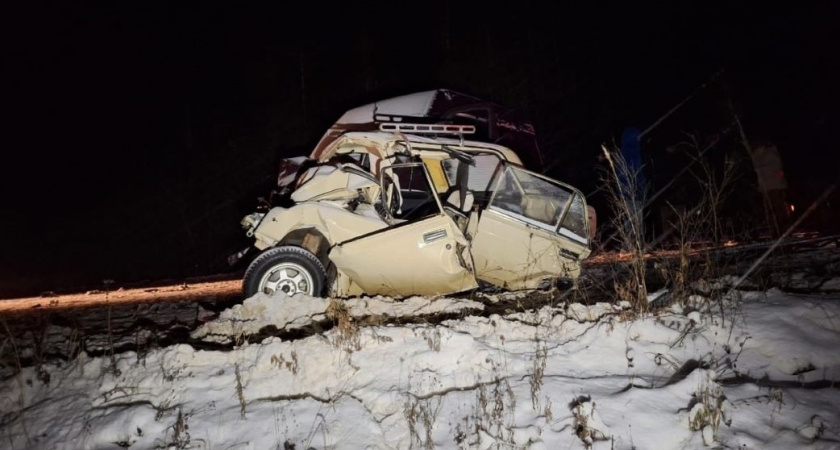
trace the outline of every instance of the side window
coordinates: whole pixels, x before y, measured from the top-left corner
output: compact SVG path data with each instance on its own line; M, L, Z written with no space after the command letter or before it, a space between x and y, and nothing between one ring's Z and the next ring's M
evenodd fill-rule
M416 220L440 213L441 211L437 202L436 194L430 183L422 162L389 166L383 170L383 187L382 191L384 204L394 219L403 220Z
M576 194L570 206L563 219L559 232L564 235L573 239L586 243L589 233L586 224L585 216L587 212L585 209L583 200L581 196ZM570 235L567 231L572 233Z
M565 236L583 243L587 243L586 223L584 201L579 195L561 185L553 183L522 170L508 166L501 175L490 203L490 208L507 215L548 231L557 232Z
M513 214L519 218L539 227L552 231L556 229L560 221L561 215L572 196L571 192L528 173L511 167L507 167L499 183L490 206Z
M490 184L501 164L500 160L497 156L489 154L480 154L474 156L474 165L468 166L468 180L467 187L470 191L479 192L488 192L490 189ZM442 165L450 186L456 185L459 164L465 164L452 157L451 159L443 160Z

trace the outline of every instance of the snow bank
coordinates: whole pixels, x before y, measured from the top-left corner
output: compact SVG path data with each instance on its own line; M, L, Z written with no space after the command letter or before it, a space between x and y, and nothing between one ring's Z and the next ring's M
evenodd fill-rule
M270 327L283 331L297 330L328 320L327 313L331 300L301 294L290 297L281 292L271 296L260 293L229 309L222 312L218 318L203 325L190 334L192 338L224 344L234 342L250 335L255 335L265 328ZM348 312L349 316L356 319L376 317L389 318L416 317L473 312L484 310L483 304L472 300L448 298L431 299L420 297L412 297L401 300L380 296L339 300L335 300Z
M92 358L83 355L64 367L44 366L51 383L40 382L35 368L29 368L0 387L0 437L9 448L227 448L250 449L281 448L391 449L418 448L592 448L605 449L699 448L708 445L755 448L829 447L838 445L840 391L836 389L770 388L751 383L728 385L736 374L772 381L799 382L837 378L840 362L838 320L840 296L799 297L773 292L748 297L725 317L677 310L626 321L621 308L606 304L545 307L537 311L447 320L441 323L338 328L294 341L271 338L222 351L200 351L186 345L171 346L141 356L131 353L117 354L115 367L108 357ZM256 297L222 315L216 326L234 334L272 324L278 328L295 327L324 316L329 303L317 299L295 302ZM350 314L433 314L476 305L452 299L411 299L400 303L378 297L345 303ZM801 366L811 364L816 369L801 373Z
M805 295L787 294L774 289L766 293L750 295L740 311L747 324L747 336L752 342L745 346L739 358L742 371L755 378L790 379L805 383L821 380L840 380L840 305L837 297L829 297L821 295Z

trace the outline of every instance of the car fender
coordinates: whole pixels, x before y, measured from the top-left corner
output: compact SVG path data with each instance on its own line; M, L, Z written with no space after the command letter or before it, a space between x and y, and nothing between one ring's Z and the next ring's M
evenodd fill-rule
M289 208L275 207L268 212L254 232L255 242L254 246L261 250L273 247L282 242L285 237L295 230L311 228L316 230L327 239L330 245L348 240L387 227L387 223L381 219L356 214L348 210L341 205L328 202L304 202Z

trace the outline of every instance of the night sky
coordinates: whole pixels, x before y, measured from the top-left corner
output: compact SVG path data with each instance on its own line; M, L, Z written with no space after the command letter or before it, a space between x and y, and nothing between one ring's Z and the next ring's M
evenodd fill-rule
M325 5L318 2L209 6L203 2L66 4L8 13L4 54L5 114L0 241L0 297L99 287L105 278L123 283L229 272L224 258L248 244L237 223L271 187L279 157L308 154L327 127L349 108L392 96L445 87L517 108L534 122L542 147L554 164L548 174L588 190L595 186L594 168L601 143L615 141L626 126L645 128L722 69L719 76L643 141L643 151L651 162L689 131L706 140L727 126L729 100L743 118L749 138L775 140L783 156L794 202L808 202L838 178L840 50L838 6L737 6L710 3L641 8L630 5L594 7L565 6L550 9L525 1L494 8L481 3L435 2Z

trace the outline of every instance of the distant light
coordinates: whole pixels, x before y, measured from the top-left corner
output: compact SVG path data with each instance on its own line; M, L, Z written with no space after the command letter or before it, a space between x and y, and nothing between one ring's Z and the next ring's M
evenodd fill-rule
M789 207L790 212L794 212L795 210L795 208L793 204L790 204Z

